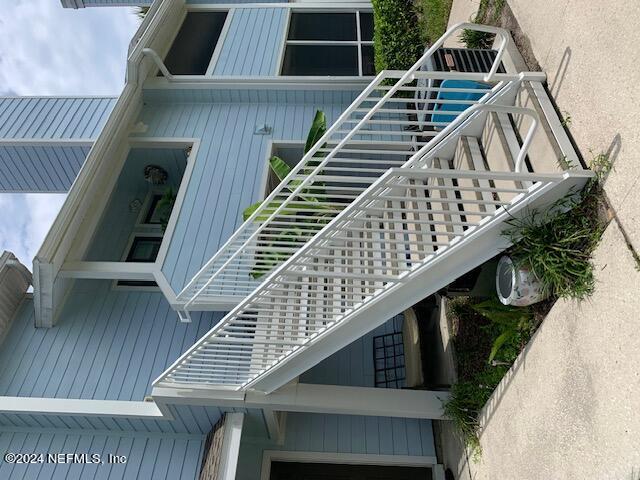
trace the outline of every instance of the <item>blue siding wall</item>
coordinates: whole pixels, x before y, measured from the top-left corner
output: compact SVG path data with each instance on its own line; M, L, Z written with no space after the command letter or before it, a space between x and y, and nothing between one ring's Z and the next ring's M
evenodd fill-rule
M12 464L0 460L0 478L7 479L115 479L119 480L130 479L191 480L196 479L199 472L204 440L202 436L149 436L112 433L60 432L39 432L18 430L0 432L0 452L25 453L57 453L98 454L105 464L87 464L79 463L57 464L44 462L25 465ZM127 460L125 464L108 464L108 454L125 456Z
M373 337L390 333L401 332L404 318L401 313L374 330L366 334L360 338L324 360L300 376L300 383L371 387L375 386L373 354Z
M89 151L90 146L28 145L4 145L0 144L0 192L41 192L60 193L67 192L75 179Z
M236 103L199 102L175 104L148 101L141 114L141 120L149 126L146 135L154 137L196 137L202 140L194 161L194 168L163 269L174 290L179 291L229 237L241 222L241 211L262 196L269 141L305 139L316 109L324 110L330 122L339 116L359 92L282 92L278 91L256 92L230 92L226 95L237 97ZM256 125L266 124L272 127L271 135L254 135ZM259 101L249 103L253 97Z
M261 463L264 450L273 450L386 455L435 456L434 440L431 420L379 417L320 414L288 413L286 421L286 434L284 446L276 445L265 438L247 438L243 436L236 480L254 480L260 478Z
M103 127L116 101L114 97L0 97L0 192L67 192L85 159L91 145ZM74 145L69 140L77 141Z
M255 76L273 76L278 74L277 56L281 46L288 8L276 8L244 9L240 8L233 11L231 23L214 70L214 75Z
M116 101L115 97L0 97L0 139L83 139L94 140L101 130Z
M33 301L25 301L3 344L0 353L0 395L17 396L125 400L141 400L150 393L150 383L170 364L218 321L222 314L213 312L196 314L190 324L180 323L161 293L113 290L109 281L79 281L72 290L55 327L36 329L34 325Z

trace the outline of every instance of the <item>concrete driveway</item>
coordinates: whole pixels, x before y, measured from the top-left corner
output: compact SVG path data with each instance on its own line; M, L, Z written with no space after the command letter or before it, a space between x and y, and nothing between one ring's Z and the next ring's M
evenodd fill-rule
M622 479L637 480L640 476L640 271L630 249L640 251L640 28L640 2L633 0L507 0L522 30L531 43L533 53L548 77L549 87L563 115L569 118L570 130L586 160L601 152L607 153L615 167L606 182L605 189L617 218L608 228L595 255L597 287L592 299L580 304L567 301L558 302L487 407L481 441L483 452L480 461L461 469L475 479L506 480ZM467 19L451 17L450 24ZM470 0L455 0L454 5L459 2L468 4ZM459 5L455 11L466 11Z

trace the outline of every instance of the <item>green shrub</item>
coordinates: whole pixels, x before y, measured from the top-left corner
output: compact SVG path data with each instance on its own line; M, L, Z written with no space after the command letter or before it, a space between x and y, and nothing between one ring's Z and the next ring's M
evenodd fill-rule
M446 30L452 3L452 0L415 0L415 6L419 20L419 31L424 45L431 45L440 38Z
M600 199L599 186L593 183L580 196L572 195L560 200L550 209L543 212L533 211L524 218L509 221L510 228L504 233L514 244L509 252L519 266L526 268L540 281L546 294L579 299L583 299L592 294L595 284L591 256L600 239L605 227L598 214L598 206Z
M375 67L377 72L384 70L405 70L409 68L419 59L423 52L425 46L421 40L415 11L412 0L372 0L374 19L374 43Z
M487 32L483 32L475 30L464 29L460 35L460 40L464 43L467 48L472 49L491 49L495 35Z
M480 455L478 433L478 415L506 373L528 341L533 331L533 316L530 310L526 309L502 305L496 298L480 302L467 298L458 298L450 302L447 313L454 319L457 326L453 339L458 363L458 382L452 386L450 398L444 406L445 415L452 420L465 443L476 455Z

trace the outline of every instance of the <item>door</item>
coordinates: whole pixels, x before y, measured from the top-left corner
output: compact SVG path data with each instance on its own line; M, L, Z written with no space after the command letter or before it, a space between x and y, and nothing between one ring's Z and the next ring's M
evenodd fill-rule
M317 463L277 462L272 462L270 480L432 480L432 470L428 467L411 467L368 465L352 465Z

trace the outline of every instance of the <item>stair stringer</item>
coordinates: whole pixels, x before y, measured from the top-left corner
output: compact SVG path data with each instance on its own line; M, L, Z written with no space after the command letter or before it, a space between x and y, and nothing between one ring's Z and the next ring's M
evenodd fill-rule
M341 321L334 325L275 365L262 375L257 377L243 387L271 393L333 354L382 324L386 321L449 284L462 275L479 266L507 249L512 244L502 235L507 220L520 217L533 210L543 210L571 192L578 192L593 175L590 171L560 173L561 181L557 183L549 183L539 188L529 196L529 201L517 203L508 210L503 210L489 222L466 237L464 241L448 248L405 278L403 282L392 287L382 295L348 315Z

